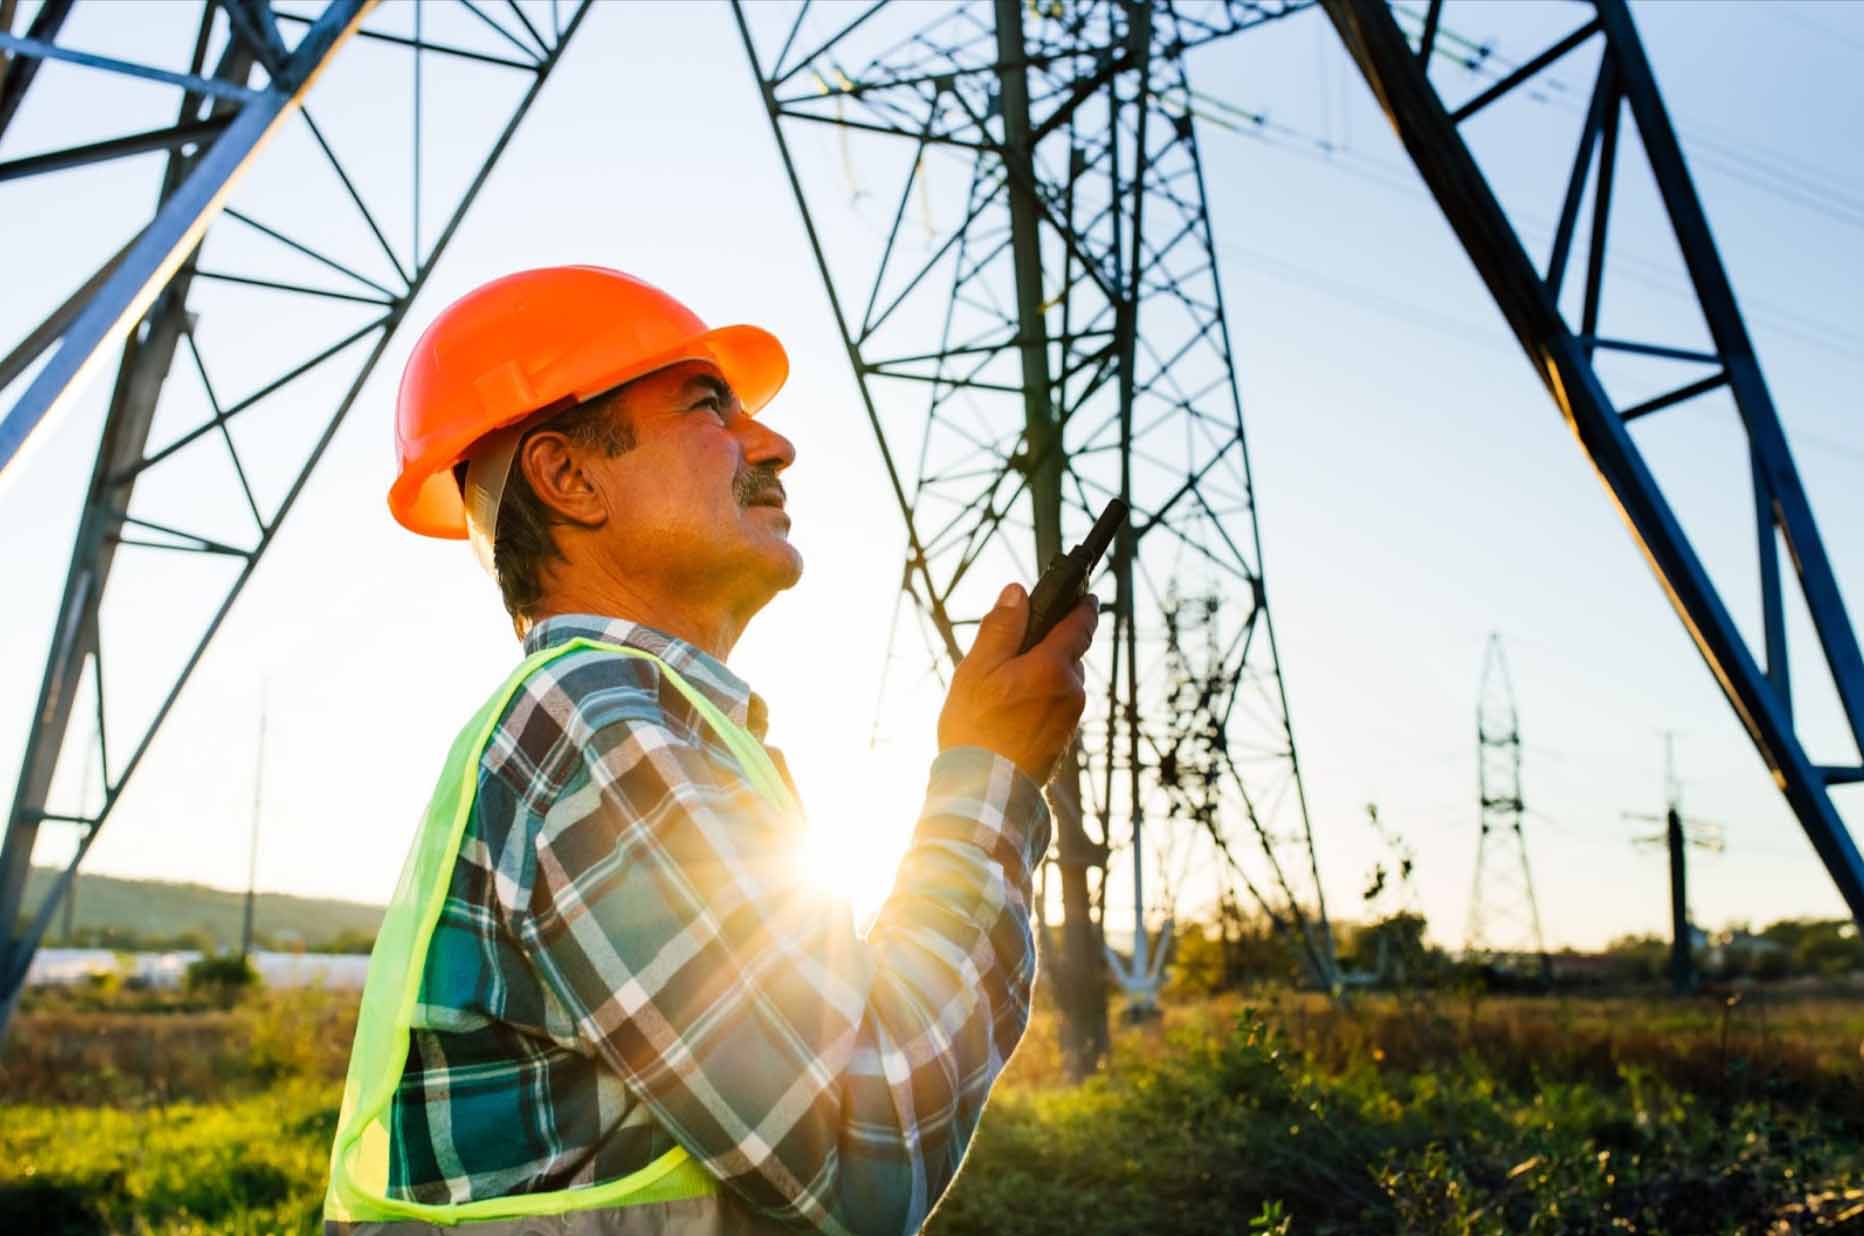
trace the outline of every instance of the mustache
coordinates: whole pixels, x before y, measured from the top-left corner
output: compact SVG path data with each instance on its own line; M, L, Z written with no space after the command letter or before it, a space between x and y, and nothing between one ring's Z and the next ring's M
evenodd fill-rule
M786 492L772 465L765 464L755 466L738 474L733 480L733 493L739 505L745 507L773 497L778 502L786 501Z

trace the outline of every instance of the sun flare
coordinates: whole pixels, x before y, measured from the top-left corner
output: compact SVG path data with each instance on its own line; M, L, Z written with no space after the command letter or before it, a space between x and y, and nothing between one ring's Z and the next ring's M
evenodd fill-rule
M809 879L825 893L850 903L858 923L868 923L886 898L915 822L923 773L906 776L887 759L868 753L863 759L844 765L821 785L805 782L802 787L809 820L802 856Z

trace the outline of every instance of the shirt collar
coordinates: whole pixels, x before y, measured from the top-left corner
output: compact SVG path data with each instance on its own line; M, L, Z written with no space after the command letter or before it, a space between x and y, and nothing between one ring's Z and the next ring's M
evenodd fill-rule
M551 616L533 625L523 641L526 656L580 638L631 647L660 658L729 717L762 742L768 728L767 707L764 700L718 659L689 642L647 626L623 619L590 614L564 614Z

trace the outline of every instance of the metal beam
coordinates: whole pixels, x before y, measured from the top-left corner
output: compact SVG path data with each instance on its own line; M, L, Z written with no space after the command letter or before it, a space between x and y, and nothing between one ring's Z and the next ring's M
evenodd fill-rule
M37 57L17 53L0 60L5 72L0 77L0 137L4 136L40 66L41 60ZM53 43L76 0L46 0L29 27L27 38L42 43ZM0 35L11 36L7 23L0 23Z
M157 400L185 325L188 270L158 285L142 331L127 335L82 514L44 677L22 761L19 781L0 857L0 969L0 1024L8 1019L38 937L50 919L51 902L41 906L32 927L22 936L17 927L37 834L85 666L96 658L99 644L98 611L113 564L130 487L112 483L113 473L141 456L154 417ZM158 223L177 194L194 182L210 153L191 158L172 154L163 184ZM118 286L123 267L145 245L154 224L129 245L92 299L79 310L65 331L67 351L74 326L98 315L98 302ZM244 81L253 63L249 50L230 42L214 75L217 80ZM65 878L53 890L53 898L62 893L96 830L93 825L83 837ZM182 102L180 122L188 122L200 99L192 93ZM203 55L211 28L204 22L197 37L196 60ZM173 258L178 267L192 254L193 243ZM112 778L107 762L102 772L107 796Z
M1821 536L1711 230L1625 0L1600 0L1598 7L1626 98L1636 123L1711 336L1721 358L1753 451L1754 465L1777 509L1777 520L1798 571L1804 597L1854 738L1864 748L1864 661Z
M317 73L354 30L375 0L332 0L322 16L306 32L293 53L284 79L251 95L218 139L195 161L185 181L163 203L156 216L94 298L64 332L62 345L0 424L0 476L10 467L31 436L77 393L110 346L123 338L194 250L237 180L281 122L296 110Z
M228 124L223 118L192 122L0 162L0 183L142 153L174 149L200 143L223 132Z
M1003 125L1003 151L1021 378L1027 482L1033 520L1036 561L1044 567L1061 555L1063 453L1053 397L1039 223L1042 213L1037 191L1027 55L1020 0L995 0L996 72ZM1089 843L1083 829L1080 760L1071 749L1050 783L1064 908L1062 966L1058 997L1063 1006L1063 1048L1076 1075L1091 1071L1109 1048L1101 947L1091 914Z
M44 40L0 33L0 49L41 61L54 60L180 87L190 92L211 95L242 104L258 100L265 93L234 81L173 72L153 65L66 48Z
M96 294L121 262L134 242L133 238L110 258L82 285L74 292L0 362L0 389L7 387L36 360L43 352L60 338L68 326Z

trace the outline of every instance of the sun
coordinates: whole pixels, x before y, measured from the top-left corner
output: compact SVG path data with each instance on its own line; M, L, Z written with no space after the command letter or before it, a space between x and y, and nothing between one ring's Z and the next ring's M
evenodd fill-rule
M918 794L923 787L923 771L908 775L891 766L895 761L876 758L841 762L834 777L823 778L820 785L805 780L800 786L809 820L801 858L809 881L825 893L850 903L858 923L869 923L891 890L898 864L909 842L919 807Z
M826 812L812 809L802 855L808 880L824 893L849 903L859 924L870 923L890 891L910 832L910 818L897 830L859 810Z

